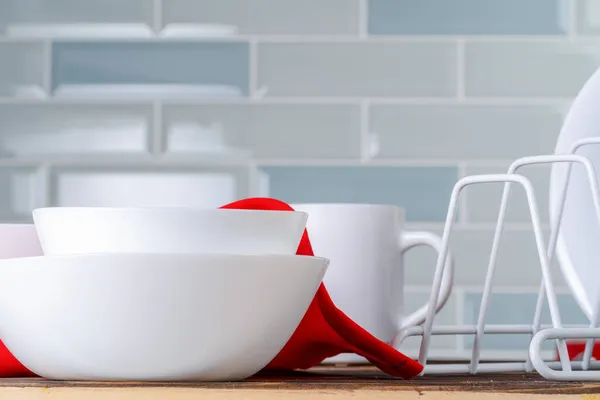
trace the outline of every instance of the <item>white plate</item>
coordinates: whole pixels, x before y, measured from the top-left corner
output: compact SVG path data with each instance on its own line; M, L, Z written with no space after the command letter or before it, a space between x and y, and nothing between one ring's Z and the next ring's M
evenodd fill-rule
M300 211L279 211L212 209L173 207L144 207L122 208L98 207L52 207L35 209L32 214L44 254L49 255L100 253L185 253L189 254L206 253L233 254L295 254L305 228L308 214Z
M566 280L575 298L587 316L591 317L600 297L600 226L597 220L585 171L580 165L575 165L573 168L557 245L557 258ZM600 137L600 69L587 82L574 101L564 122L555 150L556 154L567 153L574 142L584 138ZM555 212L566 175L567 164L554 164L552 170L550 196L551 224L556 220ZM576 153L588 157L596 171L600 174L600 146L586 146Z
M142 100L151 98L170 99L218 98L236 98L244 96L239 87L224 85L193 84L62 84L54 90L53 96L58 98L93 99L119 99Z
M150 27L142 23L33 23L29 24L23 23L17 24L8 24L5 30L6 35L10 37L27 38L51 38L58 39L63 38L67 39L76 38L146 38L153 37L154 34Z
M279 352L294 332L312 301L326 270L328 261L322 258L301 256L173 255L160 254L149 255L89 255L54 257L37 257L0 260L0 329L2 341L17 359L33 372L48 379L73 380L219 381L244 379L265 367Z

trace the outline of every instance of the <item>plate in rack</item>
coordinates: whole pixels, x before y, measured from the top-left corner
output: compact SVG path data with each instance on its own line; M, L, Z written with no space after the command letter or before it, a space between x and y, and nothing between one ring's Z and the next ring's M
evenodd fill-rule
M556 255L562 271L574 297L589 319L600 300L600 223L597 219L586 172L582 165L574 164L572 169L561 226L558 239ZM555 154L567 154L575 142L587 138L600 138L600 70L597 70L587 81L576 97L566 117L557 142ZM556 221L561 191L564 186L567 175L568 163L555 164L552 168L549 197L551 227ZM581 147L576 153L589 159L595 170L600 172L600 145Z

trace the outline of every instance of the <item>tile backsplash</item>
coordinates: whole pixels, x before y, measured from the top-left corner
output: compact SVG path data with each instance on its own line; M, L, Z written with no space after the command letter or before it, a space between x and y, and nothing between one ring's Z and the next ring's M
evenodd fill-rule
M556 35L569 33L569 10L564 6L569 2L562 0L454 0L450 1L440 0L421 0L417 2L410 0L370 0L369 5L369 32L376 35Z
M131 0L0 0L0 220L29 221L31 208L46 205L177 205L214 207L241 197L266 194L290 202L360 202L397 204L406 208L409 227L442 232L452 186L464 175L503 172L511 161L520 156L552 153L571 99L600 64L600 1L585 0ZM457 229L451 241L456 260L456 289L440 320L444 324L474 323L502 188L468 188L462 198ZM517 189L511 201L497 275L498 291L490 311L490 322L528 323L540 279L524 195ZM436 257L428 250L410 251L407 264L408 295L415 307L426 300ZM536 189L542 216L547 219L548 167L524 169ZM520 339L495 338L483 344L491 353L525 350ZM555 267L562 292L561 305L576 322L584 322ZM443 338L437 348L466 350L470 339Z
M238 88L242 93L248 94L248 44L242 43L178 42L162 43L122 43L118 42L86 43L59 43L54 45L52 56L53 64L52 85L54 90L62 85L85 84L204 84L228 85Z

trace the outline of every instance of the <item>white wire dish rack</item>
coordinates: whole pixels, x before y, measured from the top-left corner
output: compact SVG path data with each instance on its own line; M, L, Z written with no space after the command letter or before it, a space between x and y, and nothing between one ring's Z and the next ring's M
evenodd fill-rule
M476 175L466 177L458 181L452 191L442 239L443 247L438 257L429 304L437 304L449 249L450 238L458 209L459 197L464 188L474 185L496 183L504 183L504 187L484 285L477 324L468 326L434 326L435 309L430 305L424 325L407 327L394 339L393 346L399 348L407 337L421 336L421 343L418 359L425 367L422 375L506 372L529 372L536 371L546 379L591 381L600 380L600 362L591 357L595 339L600 339L600 304L596 305L589 326L566 327L562 324L554 284L549 270L554 257L573 163L582 165L587 175L597 218L600 224L600 192L596 172L589 159L576 153L582 146L600 146L600 138L588 138L574 143L566 154L546 155L526 157L515 160L504 174ZM491 297L499 246L504 227L510 191L515 184L523 187L527 199L542 276L536 307L531 325L496 325L486 324L486 316ZM520 168L530 164L567 163L567 172L565 182L559 197L557 210L551 210L556 217L551 223L549 242L545 244L535 195L531 182L517 172ZM483 336L497 334L530 334L529 351L524 360L517 362L480 362ZM432 335L474 335L474 342L469 363L428 363L428 355ZM586 340L584 354L576 360L569 360L566 344L567 339ZM559 361L545 361L541 355L541 346L548 340L556 340ZM542 312L546 302L550 310L551 326L541 325Z

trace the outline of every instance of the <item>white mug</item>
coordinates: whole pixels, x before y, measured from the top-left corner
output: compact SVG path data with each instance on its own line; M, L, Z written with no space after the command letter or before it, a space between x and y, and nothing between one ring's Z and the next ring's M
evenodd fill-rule
M424 322L429 305L425 304L410 315L406 315L403 306L404 301L403 260L404 253L411 248L422 245L431 247L439 253L442 247L442 240L438 235L428 232L404 231L404 210L398 206L367 204L291 204L294 210L308 212L307 230L315 256L324 257L330 259L330 265L324 279L325 286L336 306L357 323L380 340L390 343L403 328L420 324ZM449 254L447 261L436 312L442 308L451 293L453 274L453 263ZM365 362L360 356L344 354L325 361L327 362Z

